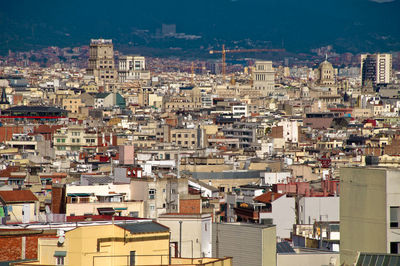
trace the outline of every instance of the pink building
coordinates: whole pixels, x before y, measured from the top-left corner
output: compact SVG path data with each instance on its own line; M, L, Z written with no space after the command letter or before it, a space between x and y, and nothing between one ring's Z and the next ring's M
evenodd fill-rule
M134 146L132 145L122 145L124 146L119 146L119 156L120 164L125 165L130 165L134 164Z

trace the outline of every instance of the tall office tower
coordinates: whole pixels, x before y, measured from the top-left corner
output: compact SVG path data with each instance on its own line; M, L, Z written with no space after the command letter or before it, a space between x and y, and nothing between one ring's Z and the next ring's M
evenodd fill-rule
M112 83L116 81L117 77L117 73L115 69L114 54L112 40L110 39L92 39L90 45L89 63L88 64L87 74L95 77L96 82L101 83Z
M361 54L361 70L362 86L366 86L372 83L372 85L387 84L391 83L392 69L392 54Z
M400 172L398 169L372 168L358 168L341 168L340 189L340 257L341 261L340 265L352 265L357 260L359 252L381 254L387 253L396 254L400 254Z
M257 90L260 90L263 96L267 96L273 93L274 92L275 78L275 72L273 67L272 66L272 61L256 61L253 73L253 88Z
M119 68L118 72L119 80L120 82L124 82L134 80L139 80L150 79L150 71L146 70L146 66L145 57L141 56L121 56L119 59Z

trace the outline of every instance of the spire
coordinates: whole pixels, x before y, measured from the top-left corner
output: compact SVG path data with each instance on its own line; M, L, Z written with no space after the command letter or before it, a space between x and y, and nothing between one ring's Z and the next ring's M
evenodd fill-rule
M325 61L328 61L327 58L328 60L328 56L326 52L325 57Z

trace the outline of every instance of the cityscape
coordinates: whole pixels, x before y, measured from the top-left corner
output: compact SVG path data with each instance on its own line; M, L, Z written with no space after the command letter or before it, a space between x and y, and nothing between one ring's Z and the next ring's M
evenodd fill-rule
M109 7L92 6L93 1L65 4L42 1L33 13L33 2L23 0L20 6L10 1L0 13L0 213L0 265L139 266L183 265L216 266L367 266L400 265L400 19L395 14L400 6L398 0L352 0L347 3L322 3L312 13L313 0L308 0L301 6L290 0L267 3L256 0L238 0L197 3L158 1L124 3L126 8L116 15L114 3ZM338 29L330 27L332 22L303 20L291 29L289 17L297 18L298 12L336 21ZM286 21L278 21L273 13L277 10ZM96 13L80 18L89 9ZM227 22L235 13L237 21Z

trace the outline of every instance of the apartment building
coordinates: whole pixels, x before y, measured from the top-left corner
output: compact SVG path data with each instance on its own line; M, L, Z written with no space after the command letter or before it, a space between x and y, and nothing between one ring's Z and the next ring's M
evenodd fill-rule
M188 194L188 179L167 177L162 179L144 178L132 179L131 184L131 199L137 201L144 201L144 217L154 219L165 213L175 213L179 211L179 196L181 195Z
M387 84L391 83L392 73L392 54L381 54L361 54L361 72L362 86L366 86L371 83L371 85L383 84Z
M353 265L357 258L359 252L381 253L400 254L400 196L399 192L400 182L400 170L393 168L372 168L348 167L340 169L341 175L340 182L341 186L340 199L340 253L341 265Z
M119 82L127 82L135 80L149 80L150 78L150 71L146 70L146 66L145 57L141 56L120 56L118 64L119 64L119 68L118 72Z
M92 39L90 44L89 57L87 72L88 75L94 76L96 82L105 83L113 83L117 78L117 73L115 68L114 55L113 44L111 39Z
M195 148L202 145L202 142L200 138L201 136L201 130L196 128L173 128L171 129L170 130L170 140L171 142L176 144L183 148Z
M275 78L275 73L274 69L272 65L272 61L256 61L255 64L255 68L253 72L253 88L262 92L262 96L267 96L273 93L274 92Z
M66 98L62 99L62 104L63 108L73 114L77 114L80 112L80 108L84 106L84 105L82 102L81 98L76 98L72 97L74 98Z
M83 126L76 125L76 126L65 127L57 130L53 137L53 143L55 150L56 155L66 155L66 153L83 151L83 149L90 150L95 150L98 145L98 134L94 131L89 131Z

